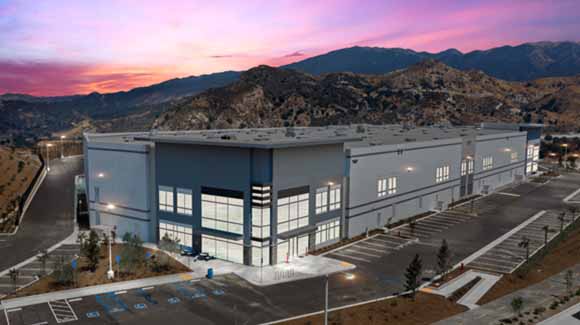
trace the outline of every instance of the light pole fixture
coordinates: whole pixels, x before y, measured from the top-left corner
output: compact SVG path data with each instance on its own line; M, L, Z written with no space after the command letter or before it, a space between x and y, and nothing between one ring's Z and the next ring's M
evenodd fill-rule
M66 137L65 135L61 135L60 138L61 154L61 159L65 158L64 157L64 145L63 141Z
M49 148L53 146L53 144L51 143L47 143L46 146L46 158L47 168L47 172L50 172L50 159L49 152L50 154Z
M324 319L324 325L328 325L328 312L329 288L328 290L329 282L329 274L326 274L325 279L325 298ZM352 273L345 273L345 279L350 281L355 279L355 275Z
M107 277L110 281L111 280L114 278L114 271L112 265L112 238L109 238L108 242L109 256L109 269L107 272ZM107 204L107 210L111 210L115 209L115 205L112 204L112 203L108 203L110 204ZM112 234L112 232L109 233Z
M566 143L565 143L561 145L564 149L564 155L563 159L564 163L564 166L566 166L567 155L568 151L568 146L570 146Z

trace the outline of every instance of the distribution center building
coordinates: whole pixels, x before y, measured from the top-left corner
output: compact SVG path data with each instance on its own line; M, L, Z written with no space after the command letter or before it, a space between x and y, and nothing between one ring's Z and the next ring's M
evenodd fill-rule
M450 203L478 194L484 194L511 183L522 180L537 172L538 165L541 125L521 124L484 124L480 126L407 128L396 125L362 125L315 127L159 132L103 134L84 134L85 173L91 225L115 226L119 235L129 232L139 235L144 241L157 242L166 235L199 252L206 252L221 259L256 266L283 262L336 242L428 211L445 210Z

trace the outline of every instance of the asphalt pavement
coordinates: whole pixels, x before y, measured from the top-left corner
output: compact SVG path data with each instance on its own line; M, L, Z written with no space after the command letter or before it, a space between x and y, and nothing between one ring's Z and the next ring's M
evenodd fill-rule
M10 236L0 235L0 272L17 264L37 254L39 250L48 248L63 240L73 232L74 228L73 210L74 198L74 176L83 173L83 161L81 156L68 157L63 160L57 159L50 162L51 169L33 199L16 234Z
M46 303L6 312L11 325L28 325L41 322L56 324L58 317L70 317L73 312L77 319L70 323L91 324L159 324L163 323L184 324L256 324L318 311L324 307L324 278L320 277L263 287L256 287L234 275L223 275L210 280L205 279L198 282L185 281L172 284L85 297L80 300L68 299L72 312L63 307L64 316L55 315ZM350 304L403 291L404 270L416 254L421 255L425 271L434 269L436 253L442 240L446 239L452 252L452 262L457 263L515 227L541 210L557 210L565 207L561 200L580 187L580 175L567 175L544 184L525 183L485 197L477 201L476 217L461 216L461 209L457 208L457 219L441 217L433 219L431 223L437 231L429 232L421 231L418 241L393 250L389 242L385 240L385 253L376 252L381 241L371 241L369 245L359 245L352 249L341 252L346 261L349 255L362 257L363 260L347 260L357 266L354 279L348 279L342 274L331 275L329 284L331 308ZM65 306L61 301L55 305ZM356 255L357 251L366 253Z

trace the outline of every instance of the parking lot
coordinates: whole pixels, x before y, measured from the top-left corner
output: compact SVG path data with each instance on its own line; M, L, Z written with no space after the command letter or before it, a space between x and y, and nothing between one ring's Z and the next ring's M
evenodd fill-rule
M388 255L410 244L421 242L428 242L436 235L456 225L467 222L478 216L470 210L476 211L481 204L479 200L475 200L472 207L471 203L467 203L470 207L465 209L463 205L454 209L430 215L420 219L413 223L413 225L407 223L383 234L378 234L356 243L333 251L327 254L328 257L344 260L359 265L362 263L375 263L379 259Z
M498 245L468 264L469 267L484 271L502 274L508 274L513 272L517 267L523 263L526 257L526 248L519 245L527 238L529 243L530 258L534 252L544 245L546 231L547 229L547 240L550 241L559 234L561 225L564 228L571 224L571 218L569 217L562 223L559 218L561 211L548 211L536 220L532 222L504 240Z
M452 255L452 263L457 263L522 223L541 210L562 210L562 199L580 187L580 176L558 178L544 185L526 183L482 198L474 202L474 215L469 203L416 222L415 230L424 229L407 238L400 238L396 232L374 237L337 251L347 256L328 256L353 263L358 267L352 272L355 276L353 280L347 280L343 274L330 275L329 288L330 306L335 307L393 294L403 291L405 269L416 253L421 256L425 271L433 269L436 262L435 256L442 239L447 239ZM321 310L324 305L324 277L312 278L263 287L256 287L234 275L223 275L210 280L204 279L198 282L183 281L179 283L86 297L67 300L70 310L61 302L53 304L53 312L47 303L23 307L6 313L11 325L57 324L57 316L61 321L79 318L71 324L137 324L142 325L170 323L177 324L189 323L202 324L231 324L240 323L257 324ZM0 317L0 325L6 325L6 317ZM362 257L365 261L351 259L353 257ZM355 254L364 251L367 255Z

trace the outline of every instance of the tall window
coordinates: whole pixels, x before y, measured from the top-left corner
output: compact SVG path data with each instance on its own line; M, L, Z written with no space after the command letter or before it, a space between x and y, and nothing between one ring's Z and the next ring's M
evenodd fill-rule
M258 241L252 241L252 265L257 266L270 265L270 248L269 241L260 242Z
M159 238L160 240L167 236L171 239L177 241L182 246L192 247L192 225L186 225L170 222L171 221L160 220L159 225Z
M341 185L331 185L329 189L329 211L338 210L341 206Z
M177 191L177 213L187 215L192 215L192 191L187 189L178 188Z
M214 256L220 259L231 261L236 263L243 264L243 240L231 240L219 237L202 234L202 251Z
M464 176L469 174L473 174L474 170L474 164L472 159L466 159L461 161L461 176Z
M324 186L326 187L318 188L316 191L316 205L315 210L316 214L320 214L328 211L328 187Z
M397 190L397 177L389 177L387 180L387 192L389 195L396 194Z
M338 218L337 220L325 223L317 226L315 241L316 245L340 238L340 221Z
M527 157L526 172L528 173L532 173L537 171L538 170L539 150L539 146L537 145L528 145L527 152Z
M513 151L512 153L511 151L511 160L512 164L513 162L517 162L518 160L518 153L517 151Z
M443 166L436 169L436 183L437 183L449 180L450 171L450 167L447 165Z
M488 170L493 168L493 156L488 156L483 158L483 170Z
M308 213L309 197L308 193L301 194L278 199L277 204L277 215L278 219L277 232L282 233L295 229L309 225Z
M252 207L252 236L256 238L266 238L270 237L270 208L268 207L265 208L261 207Z
M171 187L163 186L159 186L159 210L162 211L173 212L174 210L174 195L173 188Z
M202 194L202 227L239 234L243 234L243 200L238 198L229 197L214 195Z
M377 182L377 191L378 197L382 197L386 195L387 193L387 179L385 178L379 178Z

